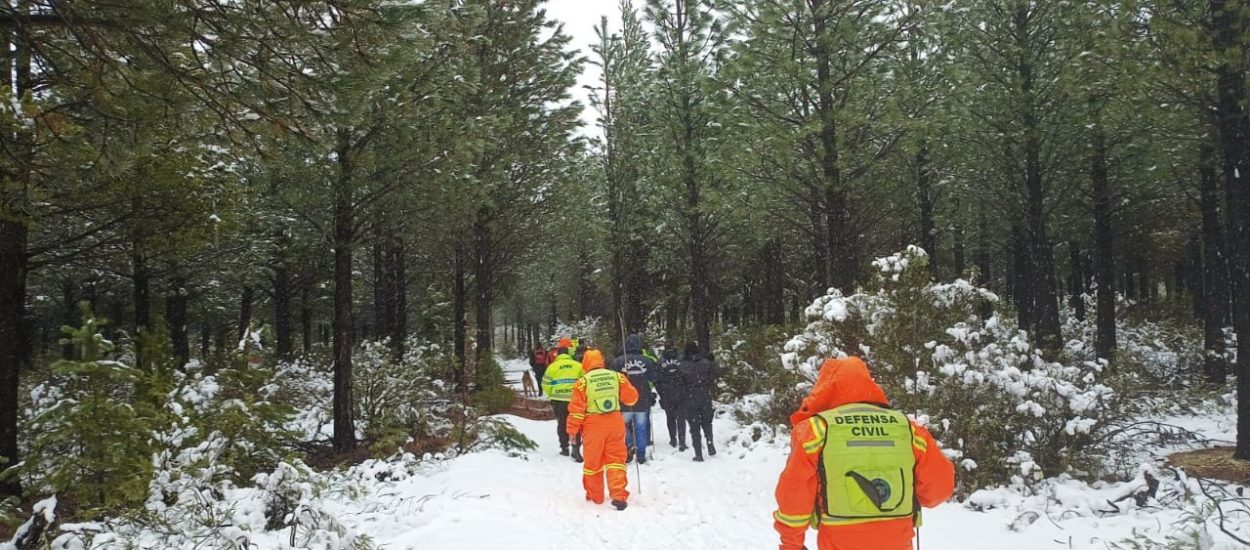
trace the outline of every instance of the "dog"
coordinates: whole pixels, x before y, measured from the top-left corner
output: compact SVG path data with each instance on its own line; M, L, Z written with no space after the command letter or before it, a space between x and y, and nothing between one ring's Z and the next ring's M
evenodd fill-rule
M525 371L522 378L523 394L526 397L537 397L537 393L534 381L529 371Z

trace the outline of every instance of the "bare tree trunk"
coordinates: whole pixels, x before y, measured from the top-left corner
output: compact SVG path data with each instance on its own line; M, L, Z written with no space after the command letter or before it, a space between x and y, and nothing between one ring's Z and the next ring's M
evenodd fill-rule
M254 297L254 288L249 284L244 284L240 302L240 312L237 327L237 334L236 343L240 343L247 339L249 334L253 315Z
M62 299L62 326L75 327L81 326L82 321L79 318L79 309L75 295L76 286L73 280L69 278L65 278L61 281ZM75 348L73 344L67 341L61 346L61 357L64 359L73 359L75 355Z
M464 377L464 370L468 363L467 350L467 304L468 300L467 291L467 254L462 245L457 244L454 258L453 283L453 350L461 368L457 370L459 377L457 383L459 391L464 391L468 382Z
M920 237L919 242L928 254L931 273L936 276L940 271L938 260L937 230L934 217L935 199L933 187L930 154L927 144L920 147L915 156L916 174L916 190L920 216Z
M27 272L27 255L28 227L16 218L0 217L0 474L19 460L18 433L18 412L20 371L25 367L24 359L27 355L22 348L28 344L22 337L21 325L24 319ZM21 496L21 488L16 476L0 476L0 496Z
M392 232L388 241L388 295L390 330L389 337L391 341L393 351L398 356L403 354L408 333L407 276L406 251L403 241Z
M1016 306L1018 324L1021 329L1028 330L1034 325L1034 297L1030 290L1028 279L1030 275L1028 252L1028 245L1022 228L1018 224L1012 223L1012 241L1013 265L1010 288L1012 297Z
M301 341L303 354L310 355L312 346L313 316L310 289L312 285L312 281L306 280L300 285L301 296L300 303Z
M966 233L964 225L964 213L961 207L961 202L957 197L954 203L955 210L955 214L953 230L953 259L954 263L953 270L953 278L957 279L964 278L967 271L967 252Z
M494 327L493 308L495 297L495 283L496 279L495 266L496 251L493 232L488 224L494 214L482 208L479 212L478 222L474 226L475 261L473 271L474 275L475 297L474 302L476 327L475 340L477 364L480 365L491 360L494 348Z
M337 452L348 452L356 447L352 390L353 378L352 352L354 347L353 336L353 250L355 243L354 164L349 133L345 130L340 130L338 148L339 173L334 188L334 336L333 345L334 367L333 424L333 446Z
M1247 157L1250 152L1250 114L1247 110L1247 71L1244 49L1250 29L1250 15L1244 1L1210 0L1213 36L1217 59L1222 60L1216 70L1217 82L1217 124L1223 156L1223 170L1227 206L1230 275L1233 307L1233 328L1239 336L1236 372L1242 374L1238 377L1238 430L1235 457L1250 460L1250 186Z
M23 337L28 268L29 222L21 215L29 212L33 151L31 136L19 128L14 135L19 146L16 152L17 162L13 172L0 177L0 203L11 209L12 215L0 216L0 475L0 496L22 497L22 489L17 476L8 474L7 469L20 461L18 435L20 374L29 358L28 343ZM31 76L29 49L21 40L21 33L15 32L0 53L6 76L12 65L16 86L14 93L20 98L30 90ZM29 13L29 0L20 0L16 3L19 13Z
M174 357L177 362L177 368L181 370L186 368L191 356L187 314L189 295L185 276L177 275L170 280L166 301L166 321Z
M1027 260L1025 274L1026 286L1031 295L1033 312L1031 328L1039 345L1053 354L1062 346L1055 279L1053 253L1046 231L1045 196L1041 161L1042 147L1040 123L1037 119L1037 112L1032 61L1028 54L1022 51L1018 68L1022 96L1026 104L1022 108L1024 135L1026 210L1025 208ZM1020 4L1016 16L1015 25L1021 37L1030 35L1028 8L1027 4Z
M1116 305L1116 275L1114 232L1112 227L1113 195L1109 178L1105 137L1100 129L1093 134L1091 165L1091 174L1094 202L1093 206L1095 251L1094 256L1094 274L1097 290L1096 313L1097 336L1096 349L1098 358L1110 361L1114 356L1117 346Z
M212 336L212 330L209 321L202 321L200 325L200 353L199 355L201 362L207 364L211 352Z
M274 286L274 326L276 335L276 351L280 359L286 361L292 359L294 352L294 335L292 314L291 283L291 273L284 260L278 260L275 267Z
M1070 293L1070 305L1077 320L1084 321L1086 317L1084 295L1086 290L1083 285L1084 277L1084 267L1080 248L1076 240L1069 241L1070 271L1069 289Z
M132 286L134 305L134 312L132 328L136 335L147 330L151 323L150 271L147 264L147 259L141 239L136 238L133 243L132 254Z
M1204 373L1208 382L1214 385L1223 385L1227 380L1226 364L1224 359L1225 343L1224 329L1230 320L1229 273L1220 209L1221 196L1215 168L1214 150L1209 146L1202 148L1201 189L1202 232L1202 292L1199 300L1201 304L1200 310L1204 326Z
M387 283L386 262L384 248L384 238L381 231L376 229L371 249L372 268L373 312L371 336L377 339L385 338L390 333L389 318L389 313L387 309Z

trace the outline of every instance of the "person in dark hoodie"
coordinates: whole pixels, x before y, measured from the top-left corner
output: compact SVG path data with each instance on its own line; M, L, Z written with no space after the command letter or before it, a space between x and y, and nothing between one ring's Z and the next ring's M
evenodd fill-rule
M687 449L686 440L686 425L685 406L687 391L682 373L682 363L680 351L671 343L667 343L660 360L659 373L656 379L656 389L659 395L661 407L665 410L670 446L678 447L683 452Z
M682 376L687 392L685 409L690 429L690 440L695 454L694 461L703 462L702 444L705 437L709 456L713 456L717 453L713 443L712 422L713 410L713 396L719 376L719 371L711 359L702 353L697 343L689 342L685 345L682 369Z
M654 401L651 385L659 371L657 363L643 354L643 346L641 337L633 333L626 338L623 355L614 358L609 368L626 375L633 386L638 389L640 396L635 404L622 407L626 425L626 439L629 461L636 457L640 465L646 462L649 434L649 413Z

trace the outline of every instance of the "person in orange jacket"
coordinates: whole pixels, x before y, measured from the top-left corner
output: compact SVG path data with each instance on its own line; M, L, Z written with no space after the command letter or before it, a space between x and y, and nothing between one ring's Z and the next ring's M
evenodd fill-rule
M777 509L773 523L781 538L780 550L803 550L806 528L818 525L818 550L910 550L921 507L935 507L953 496L955 470L927 429L889 407L884 391L872 378L862 358L826 359L810 395L792 416L792 445L790 457L776 488Z
M566 431L572 437L580 436L583 442L583 483L587 500L599 504L604 503L604 480L605 474L612 504L619 510L625 510L629 496L626 464L625 427L620 405L633 405L639 400L639 393L624 374L605 369L604 357L600 351L592 349L584 353L583 362L585 373L574 386Z

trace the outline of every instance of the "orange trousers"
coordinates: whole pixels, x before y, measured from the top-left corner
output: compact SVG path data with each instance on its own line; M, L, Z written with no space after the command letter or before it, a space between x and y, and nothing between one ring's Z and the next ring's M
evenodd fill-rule
M582 428L584 462L583 467L583 482L587 499L597 504L604 503L604 477L605 475L611 500L627 501L629 496L626 464L627 452L625 444L625 425L620 411L607 414L588 414Z

